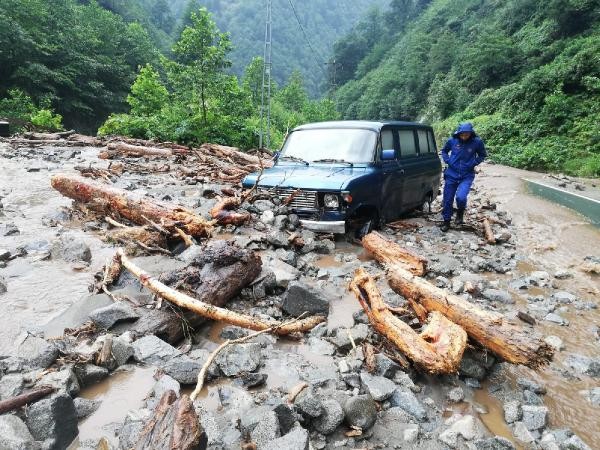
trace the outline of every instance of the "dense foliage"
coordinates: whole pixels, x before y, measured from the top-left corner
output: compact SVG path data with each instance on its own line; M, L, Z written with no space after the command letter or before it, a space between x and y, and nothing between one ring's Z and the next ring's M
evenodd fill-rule
M263 60L256 57L246 69L241 82L227 71L231 63L228 57L231 47L228 34L220 32L206 8L191 13L191 22L182 30L180 38L173 47L174 59L163 58L156 67L149 65L142 67L127 99L130 109L129 114L113 114L99 130L99 134L119 134L142 138L166 140L195 144L209 141L248 148L258 146L260 125L260 110ZM281 143L287 130L303 122L332 119L337 116L333 102L326 99L318 101L309 99L299 72L294 72L286 85L279 89L273 84L271 147L276 147Z
M499 162L531 169L562 171L574 174L600 176L600 9L596 0L394 0L387 11L371 13L334 47L335 57L343 66L343 85L337 95L337 107L346 118L386 118L434 121L439 140L444 139L460 120L472 120L485 140L493 158ZM402 18L395 22L389 17Z
M135 70L139 64L156 59L154 48L145 30L137 23L127 24L120 18L93 2L83 5L71 0L3 0L0 4L0 98L8 97L10 89L20 89L45 108L50 104L62 115L69 118L69 125L90 128L110 112L123 107L126 94L135 76Z

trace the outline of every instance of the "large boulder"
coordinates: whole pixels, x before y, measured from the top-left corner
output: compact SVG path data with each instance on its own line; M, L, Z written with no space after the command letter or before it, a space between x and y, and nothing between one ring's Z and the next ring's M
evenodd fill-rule
M253 372L259 367L261 360L261 346L257 343L246 343L242 344L236 344L228 346L218 354L215 360L222 372L227 376L238 376L244 372Z
M328 315L330 299L324 295L323 291L302 282L293 282L288 285L288 288L283 297L282 308L285 312L292 316L297 317L304 313L311 315Z
M0 450L39 450L41 446L40 442L35 442L34 438L23 421L15 415L6 414L0 416Z
M22 369L44 369L50 366L57 358L59 353L56 345L41 338L28 333L21 333L16 340L16 346L13 353L19 364Z
M52 442L49 446L49 450L62 450L68 447L78 434L77 412L72 398L65 394L59 394L35 403L29 406L26 422L31 433L36 440Z
M53 244L51 253L53 258L57 258L62 259L67 262L83 262L90 263L92 258L89 246L83 241L70 235L63 235Z

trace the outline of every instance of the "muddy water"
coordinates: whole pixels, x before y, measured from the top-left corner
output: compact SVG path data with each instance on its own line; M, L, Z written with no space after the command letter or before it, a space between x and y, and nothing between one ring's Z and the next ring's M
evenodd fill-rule
M48 228L41 223L44 215L57 212L61 207L69 206L71 202L49 187L52 172L72 171L72 166L96 157L97 149L85 149L80 158L73 159L61 166L50 162L28 160L24 162L0 157L0 192L4 197L2 201L4 207L0 212L0 222L14 223L21 233L11 236L0 236L0 248L6 248L12 251L17 247L29 244L43 250L39 252L31 250L28 256L19 258L9 263L0 273L8 282L8 292L3 295L0 311L0 354L10 351L11 344L22 328L32 329L48 321L88 293L88 286L92 279L91 274L100 267L112 252L91 234L82 231L80 224L69 225L69 234L85 241L92 251L92 262L89 268L75 268L60 260L43 260L43 252L58 235L59 228ZM41 166L39 172L27 172L25 168L33 164ZM67 153L73 149L64 149Z
M545 270L551 274L560 269L569 270L575 277L565 280L557 280L559 289L573 293L583 300L597 303L600 296L600 277L587 274L577 269L586 255L600 256L600 230L573 211L527 193L519 177L531 176L529 172L497 166L488 166L477 183L490 199L498 203L502 209L509 212L517 229L517 251L527 257L519 265L515 276L528 274L535 270ZM569 305L567 313L559 313L571 323L565 327L540 321L536 328L545 335L558 335L563 341L566 349L557 353L554 362L548 367L538 373L523 367L508 367L507 377L514 382L519 377L524 376L541 381L546 385L548 392L544 399L550 410L550 426L569 427L589 444L600 443L600 409L591 405L579 391L598 386L598 381L585 376L578 380L568 380L559 374L559 370L564 369L563 362L568 353L576 353L597 357L600 352L600 343L592 336L591 327L600 324L600 310L578 311ZM546 289L528 289L524 295L547 295ZM524 308L525 300L521 298L516 302Z

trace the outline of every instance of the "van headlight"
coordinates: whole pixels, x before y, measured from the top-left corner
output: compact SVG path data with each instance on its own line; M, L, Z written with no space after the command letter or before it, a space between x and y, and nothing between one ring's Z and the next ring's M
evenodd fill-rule
M337 195L335 194L325 194L323 199L325 207L335 209L339 207L339 200Z

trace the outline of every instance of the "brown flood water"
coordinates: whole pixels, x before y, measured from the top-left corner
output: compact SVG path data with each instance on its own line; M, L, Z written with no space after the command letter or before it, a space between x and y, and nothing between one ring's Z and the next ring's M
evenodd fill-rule
M517 229L517 252L528 257L517 266L518 276L537 270L544 270L552 274L557 270L566 269L575 275L571 279L557 280L558 288L574 294L583 300L597 303L600 296L600 277L584 273L577 269L586 255L600 256L600 229L595 227L573 211L527 193L519 177L531 176L529 172L498 166L487 166L477 184L491 201L496 201L502 209L509 212ZM556 335L562 339L566 348L556 354L551 365L538 372L519 366L508 366L507 376L514 383L518 377L524 376L543 382L549 391L543 398L550 411L550 427L569 427L593 448L600 443L600 408L591 405L579 391L599 386L598 381L583 375L580 380L569 380L560 375L559 370L564 369L563 361L570 352L596 357L600 354L600 344L591 333L592 325L600 325L600 310L579 311L568 305L568 311L559 313L571 323L564 327L542 321L535 328L544 335ZM547 295L545 288L533 288L520 295ZM517 304L524 307L526 299L517 297ZM479 394L479 401L483 404L486 394Z

